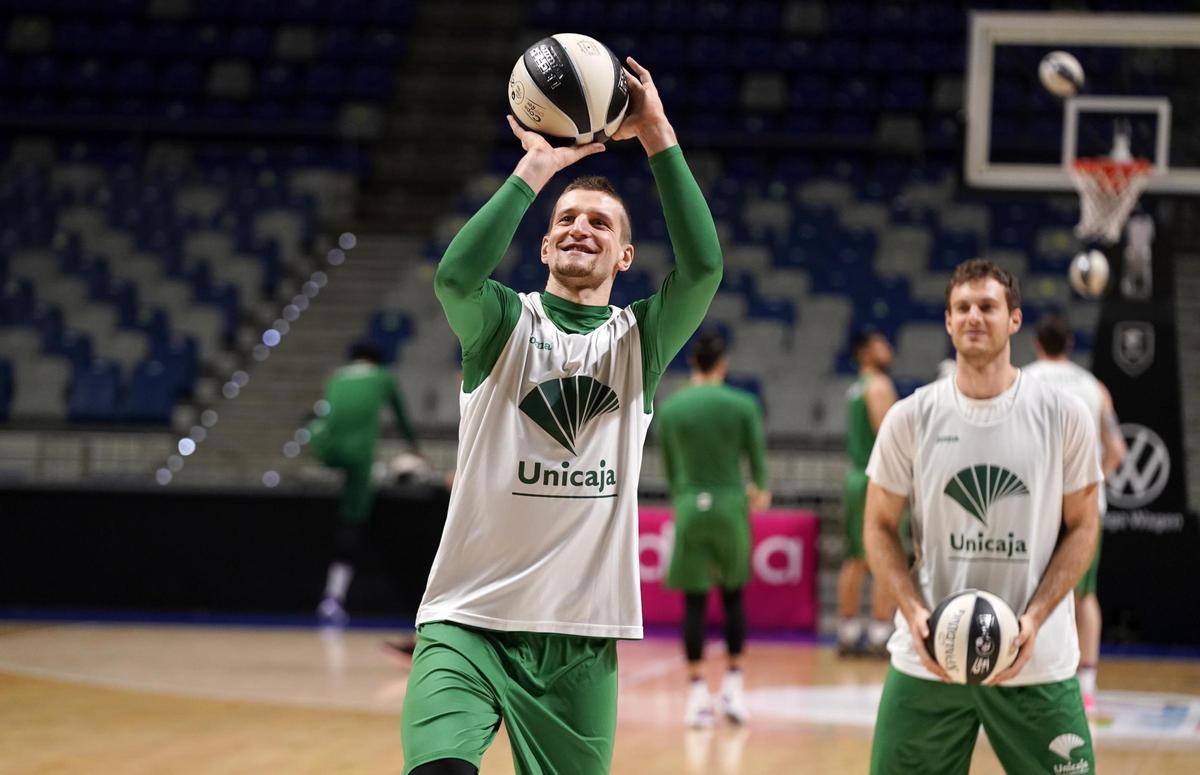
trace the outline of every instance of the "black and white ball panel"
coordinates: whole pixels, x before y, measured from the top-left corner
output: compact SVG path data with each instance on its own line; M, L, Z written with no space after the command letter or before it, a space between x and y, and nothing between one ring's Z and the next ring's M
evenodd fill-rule
M1019 627L1015 614L1005 602L991 593L977 590L966 590L949 597L938 605L929 620L930 634L924 643L930 654L956 683L979 684L1008 667L1014 661L1016 653L1014 643Z
M514 115L523 126L548 136L567 139L578 144L606 141L618 129L628 107L628 89L620 63L608 48L588 36L570 33L559 33L531 45L515 64L509 83L509 101Z

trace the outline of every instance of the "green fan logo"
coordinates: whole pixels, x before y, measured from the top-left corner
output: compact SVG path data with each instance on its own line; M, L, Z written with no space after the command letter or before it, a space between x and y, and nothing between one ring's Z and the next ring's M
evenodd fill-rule
M549 380L540 383L523 398L519 405L521 411L572 454L576 454L575 443L589 422L600 415L616 411L620 406L617 394L609 387L588 376L577 376Z
M1029 495L1029 490L1017 475L999 466L991 465L977 465L959 470L946 485L943 492L959 504L982 524L986 525L989 508L996 501L1006 497L1020 495Z

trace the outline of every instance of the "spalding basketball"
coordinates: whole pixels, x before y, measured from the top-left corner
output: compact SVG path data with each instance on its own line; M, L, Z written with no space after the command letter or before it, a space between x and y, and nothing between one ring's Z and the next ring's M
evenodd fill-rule
M1077 254L1069 266L1068 275L1070 284L1075 291L1086 298L1096 298L1102 295L1108 284L1109 276L1109 264L1105 255L1099 250L1093 249Z
M995 595L981 590L968 589L948 597L937 606L929 620L930 634L924 642L930 655L949 675L953 682L961 684L979 684L1010 666L1016 657L1015 639L1020 631L1017 617L1007 603Z
M513 116L523 126L565 144L582 144L607 141L617 130L624 118L629 104L629 94L624 72L618 60L605 45L588 36L570 33L559 33L543 39L528 48L514 66L509 82L508 97Z
M1040 63L1038 72L1040 80L1047 90L1059 97L1066 97L1075 95L1082 87L1084 83L1084 71L1077 58L1064 51L1052 51L1043 57Z

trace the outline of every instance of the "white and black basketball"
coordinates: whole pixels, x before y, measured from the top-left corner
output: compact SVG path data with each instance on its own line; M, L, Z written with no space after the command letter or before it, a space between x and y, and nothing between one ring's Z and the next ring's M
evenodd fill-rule
M620 62L605 45L588 36L571 33L559 33L543 39L528 48L514 66L509 82L508 95L512 114L521 125L564 144L582 144L607 141L618 129L625 116L629 101L628 87Z
M930 635L925 639L925 646L932 657L949 675L953 682L961 684L979 684L1010 666L1016 657L1015 640L1019 632L1018 620L1010 606L996 595L980 590L968 589L948 597L937 606L929 620Z
M1057 50L1046 54L1040 62L1038 72L1040 80L1047 90L1059 97L1067 97L1075 95L1083 86L1085 77L1083 69L1077 58L1068 52Z
M1069 266L1068 275L1070 284L1077 293L1087 298L1097 298L1102 295L1108 285L1109 277L1109 264L1104 253L1096 249L1091 249L1077 254Z

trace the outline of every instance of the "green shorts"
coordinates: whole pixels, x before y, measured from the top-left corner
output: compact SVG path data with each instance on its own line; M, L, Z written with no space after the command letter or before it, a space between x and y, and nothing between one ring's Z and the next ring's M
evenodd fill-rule
M449 758L468 761L477 767L503 721L511 744L517 774L608 773L611 763L617 713L617 656L615 640L550 634L500 632L469 628L444 621L421 625L403 705L401 724L405 774L424 763Z
M746 495L741 489L685 492L674 499L674 547L664 586L690 593L706 592L716 586L726 589L736 589L746 585L750 575L751 533Z
M1092 561L1088 569L1075 588L1075 594L1079 597L1085 597L1089 595L1096 595L1098 588L1098 574L1100 559L1101 544L1103 536L1103 529L1100 529L1096 547Z
M1006 773L1095 773L1095 762L1088 722L1084 712L1077 679L1071 678L1060 682L1016 687L950 684L911 677L890 668L886 679L875 725L870 771L873 775L904 774L917 772L950 775L967 774L981 723Z
M843 503L847 544L846 557L856 559L865 559L865 549L863 535L866 496L869 480L864 471L853 469L847 476L844 486Z

